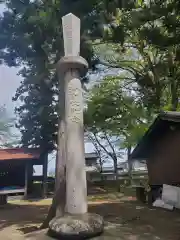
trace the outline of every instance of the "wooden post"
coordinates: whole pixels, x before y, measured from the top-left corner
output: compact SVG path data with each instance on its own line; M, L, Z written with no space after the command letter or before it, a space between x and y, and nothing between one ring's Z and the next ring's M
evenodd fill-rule
M47 196L47 177L48 163L48 154L45 154L43 157L43 185L42 194L43 198L46 198Z
M0 195L0 206L8 204L7 203L7 197L8 197L5 193L4 195Z
M136 196L137 200L138 200L143 203L146 203L146 199L145 188L141 187L137 187L136 190Z
M27 162L25 162L25 186L24 199L27 199L28 191L28 167L29 163Z
M32 194L33 182L33 162L31 162L33 161L29 162L28 169L28 181L27 192L28 194Z
M133 164L132 159L130 159L131 150L131 146L128 146L127 150L128 164L128 170L129 180L129 184L132 185L132 170Z

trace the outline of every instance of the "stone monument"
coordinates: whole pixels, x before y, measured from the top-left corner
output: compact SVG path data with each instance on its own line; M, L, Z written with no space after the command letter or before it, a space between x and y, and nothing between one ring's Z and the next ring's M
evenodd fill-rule
M104 223L102 217L96 214L87 213L87 194L86 177L85 164L84 141L83 109L83 100L81 78L83 75L84 77L88 70L88 64L86 60L80 56L80 19L70 13L62 18L65 56L58 61L58 70L59 74L63 78L59 80L64 82L64 89L65 105L65 116L66 156L66 214L62 217L56 217L49 223L49 234L60 239L84 239L98 235L102 233Z

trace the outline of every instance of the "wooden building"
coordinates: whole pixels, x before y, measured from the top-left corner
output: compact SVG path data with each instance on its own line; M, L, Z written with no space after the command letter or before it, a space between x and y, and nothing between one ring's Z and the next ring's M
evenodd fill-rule
M135 160L141 161L146 159L149 178L149 182L152 186L165 184L174 185L180 184L180 112L164 112L158 115L158 116L132 152L130 159Z
M93 153L85 153L85 161L86 167L88 167L97 166L98 162L97 164L98 158L98 154L95 152L91 152Z
M0 149L0 193L1 199L3 198L6 202L7 195L15 194L20 193L24 194L25 199L29 193L30 195L32 190L33 176L33 166L36 165L43 165L43 174L42 178L43 186L43 195L46 195L47 170L47 156L42 156L40 153L39 149L31 149L16 148L12 149Z

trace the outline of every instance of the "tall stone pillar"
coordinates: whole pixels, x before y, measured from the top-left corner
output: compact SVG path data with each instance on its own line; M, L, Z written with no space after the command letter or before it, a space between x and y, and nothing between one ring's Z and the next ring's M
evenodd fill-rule
M69 57L61 59L62 69L67 69L67 72L65 74L65 113L66 135L66 149L67 153L66 164L66 197L67 201L66 204L67 212L71 214L83 214L87 212L87 197L86 176L85 165L84 142L84 138L83 115L83 100L81 84L80 78L80 74L82 70L87 69L87 63L83 58L79 57L73 58Z
M58 70L64 82L65 112L65 120L66 152L66 216L59 218L54 218L49 225L50 229L49 233L53 234L56 237L69 237L79 239L86 237L94 236L101 233L103 230L103 220L101 216L87 213L87 194L86 177L85 164L84 141L83 110L83 99L81 82L81 78L87 73L88 67L87 61L79 55L80 51L80 19L70 13L62 18L64 43L64 49L65 55L58 63Z
M81 77L87 73L88 69L88 65L87 61L83 58L79 56L80 50L80 19L72 14L68 14L62 18L65 56L59 62L59 70L64 77L65 108L65 120L66 142L66 197L67 201L66 204L66 209L68 213L73 214L83 214L87 212L87 194L86 179L85 164L84 141L83 111L83 99L81 81Z

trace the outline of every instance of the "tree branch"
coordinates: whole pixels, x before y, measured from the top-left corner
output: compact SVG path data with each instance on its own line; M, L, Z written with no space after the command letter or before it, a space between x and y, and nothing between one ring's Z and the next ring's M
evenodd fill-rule
M112 156L110 152L105 148L105 145L104 147L102 143L101 145L101 143L94 132L92 134L94 135L95 139L100 147L106 152L106 154L112 158ZM114 160L114 159L113 158L113 160Z
M102 173L102 166L104 161L102 159L101 152L96 143L95 143L93 138L88 134L88 138L94 146L99 157L99 159L101 171Z
M107 135L107 133L104 133L106 139L108 143L112 150L114 156L117 160L117 156L113 146L109 139Z

